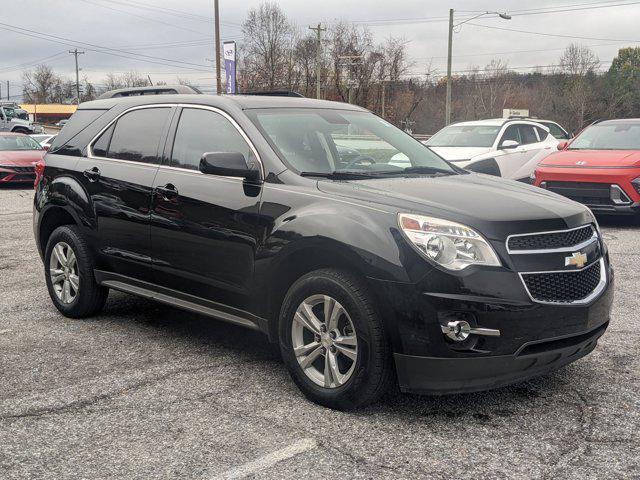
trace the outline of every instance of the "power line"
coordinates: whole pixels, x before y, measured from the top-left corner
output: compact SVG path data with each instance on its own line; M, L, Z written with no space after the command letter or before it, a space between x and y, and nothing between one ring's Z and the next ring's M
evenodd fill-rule
M5 23L0 23L0 29L4 29L18 34L65 45L73 47L79 45L83 46L86 50L109 55L152 63L176 67L178 64L187 65L184 68L192 70L209 71L204 69L207 65L198 64L160 57L153 56L130 52L121 49L106 47L86 42L82 42L67 38L50 34L46 34L27 29L23 27L17 28Z
M634 1L621 3L620 0L615 0L619 3L604 3L600 1L596 3L589 3L577 4L573 6L559 7L546 7L538 9L532 9L514 10L508 12L512 17L568 12L607 8L640 4L640 1ZM354 21L353 23L365 24L372 27L402 24L412 24L445 22L448 21L448 16L432 16L434 17L388 19L372 20ZM464 21L474 17L471 15L464 15L457 18ZM555 10L547 10L553 8Z
M625 43L639 43L640 40L622 39L617 39L593 37L579 36L561 34L557 34L524 30L493 26L482 24L468 23L465 25L469 25L484 28L528 34L533 35L553 37L575 39L586 40L603 41Z

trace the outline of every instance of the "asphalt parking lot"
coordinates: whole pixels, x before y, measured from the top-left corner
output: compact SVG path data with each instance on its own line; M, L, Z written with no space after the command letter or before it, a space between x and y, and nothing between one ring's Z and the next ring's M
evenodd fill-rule
M581 479L640 478L640 228L624 221L601 221L617 276L616 299L610 328L592 354L554 374L492 392L441 397L418 397L392 392L381 403L354 413L334 412L307 402L290 380L277 351L260 334L113 291L102 316L85 320L69 320L60 315L49 300L31 229L32 189L0 189L0 479L44 478L194 478L313 478L570 478Z

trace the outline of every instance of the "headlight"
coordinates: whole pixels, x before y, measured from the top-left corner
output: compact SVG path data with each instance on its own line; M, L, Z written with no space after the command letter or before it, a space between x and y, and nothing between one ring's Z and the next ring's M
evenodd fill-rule
M398 217L399 226L409 240L423 256L450 270L460 271L470 265L500 266L501 264L493 249L483 237L476 231L464 225L436 218L418 215L400 213Z

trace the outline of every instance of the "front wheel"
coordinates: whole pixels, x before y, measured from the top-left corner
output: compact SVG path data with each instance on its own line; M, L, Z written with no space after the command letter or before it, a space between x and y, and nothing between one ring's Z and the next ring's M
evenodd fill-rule
M289 290L282 305L280 320L280 344L282 356L295 383L310 400L325 406L338 409L350 409L374 402L387 390L393 379L393 368L390 351L381 321L374 306L374 302L364 283L350 273L331 269L325 269L309 273L296 281Z

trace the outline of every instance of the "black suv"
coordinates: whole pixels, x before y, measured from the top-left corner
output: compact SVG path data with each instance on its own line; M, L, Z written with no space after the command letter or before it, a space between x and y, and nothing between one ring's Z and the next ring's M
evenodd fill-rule
M44 263L46 283L53 303L66 316L76 318L96 314L104 305L109 289L124 291L264 332L271 342L277 342L294 381L310 400L344 410L375 401L396 379L403 391L426 393L465 392L496 387L556 369L591 352L608 324L614 282L607 251L592 213L582 205L535 187L464 171L449 164L415 139L368 111L346 104L296 98L241 96L165 95L107 99L83 104L55 140L38 172L34 209L34 233Z

